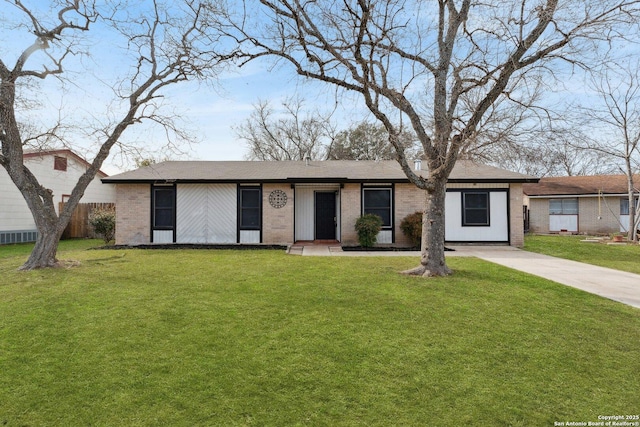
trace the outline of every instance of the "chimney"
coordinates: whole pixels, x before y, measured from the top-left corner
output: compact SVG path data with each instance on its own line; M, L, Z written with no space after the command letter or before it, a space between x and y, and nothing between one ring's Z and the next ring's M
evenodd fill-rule
M414 169L417 171L421 170L421 159L415 159L414 162Z

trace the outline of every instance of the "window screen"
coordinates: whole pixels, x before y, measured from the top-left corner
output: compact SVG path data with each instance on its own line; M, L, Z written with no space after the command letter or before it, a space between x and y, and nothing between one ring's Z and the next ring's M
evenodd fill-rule
M260 188L240 188L240 229L253 230L260 229L261 209L261 192Z
M174 188L154 188L153 193L154 199L153 204L154 202L153 216L154 214L153 224L155 229L173 229L175 220L175 192Z
M363 210L364 214L375 214L382 218L383 223L383 227L391 227L392 223L391 188L385 189L373 189L365 188L363 191Z
M463 226L476 226L489 225L489 192L462 192L463 218Z
M629 215L629 203L628 198L621 198L620 201L620 215Z
M628 198L621 198L620 201L620 215L630 215L629 202ZM638 202L638 198L637 199L636 197L634 202L637 207Z
M550 199L549 204L549 215L574 215L578 214L578 198L569 198L567 199Z

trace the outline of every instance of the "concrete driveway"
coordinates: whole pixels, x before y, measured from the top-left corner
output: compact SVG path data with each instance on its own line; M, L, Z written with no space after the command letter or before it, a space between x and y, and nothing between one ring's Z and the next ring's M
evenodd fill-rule
M511 247L465 247L467 248L455 248L467 256L474 256L484 260L541 277L635 307L640 309L640 275L578 262L525 251Z
M530 252L507 246L449 246L456 251L446 252L446 257L457 256L471 256L544 278L638 308L640 308L640 275L630 273ZM308 256L420 256L420 252L343 252L339 245L334 246L320 245L310 245L302 247L292 247L290 253Z

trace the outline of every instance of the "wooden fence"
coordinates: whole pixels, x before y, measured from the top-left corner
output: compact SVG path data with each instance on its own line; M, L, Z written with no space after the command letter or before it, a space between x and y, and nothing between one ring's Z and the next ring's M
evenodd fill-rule
M74 211L71 219L62 236L63 239L76 238L94 238L98 237L89 223L89 215L96 209L115 209L115 203L80 203ZM61 212L64 206L64 203L59 203L59 212Z

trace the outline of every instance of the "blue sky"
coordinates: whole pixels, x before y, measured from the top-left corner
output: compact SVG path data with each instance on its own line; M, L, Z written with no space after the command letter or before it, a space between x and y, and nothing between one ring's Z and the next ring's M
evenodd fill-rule
M268 64L255 63L232 73L224 73L219 80L220 90L209 87L204 84L189 84L173 88L171 100L181 109L186 112L186 117L192 121L202 142L194 147L197 157L208 160L241 160L247 151L243 141L237 139L233 129L245 121L254 110L254 105L260 100L268 100L273 108L280 109L283 101L294 96L302 97L309 109L318 108L323 111L332 109L335 103L331 91L315 82L307 81L284 69L268 70ZM367 114L363 109L359 107L358 112L351 111L351 118L343 111L339 114L345 124L353 120L359 120Z
M181 127L198 140L183 158L210 160L242 160L247 151L244 142L237 138L233 129L248 118L258 100L268 100L274 108L279 108L281 102L296 95L305 99L308 107L325 110L327 105L333 108L334 101L330 91L312 82L306 83L289 70L271 67L269 63L256 63L241 68L223 72L213 84L190 82L178 84L165 91L165 111L173 111L182 117ZM87 34L83 49L91 55L70 57L65 62L65 77L70 80L63 85L52 76L42 81L36 81L37 87L24 92L40 104L40 108L31 108L18 118L45 127L57 120L59 114L83 126L100 121L109 116L117 117L112 106L114 95L112 91L113 84L133 63L122 54L122 42L113 34L95 25ZM15 22L15 7L0 1L0 57L11 68L16 59L35 38L23 29L9 29ZM147 125L131 126L124 134L123 141L141 141L143 145L154 145L147 142L164 139L162 128ZM72 135L70 139L76 151L91 160L96 147L86 142L84 135ZM114 150L103 167L106 172L113 174L127 168L122 166ZM48 60L40 53L31 57L27 65L35 70ZM359 116L351 104L350 114L342 113L339 117L359 122L364 116L364 109ZM167 154L153 148L149 155L159 159ZM33 1L34 7L42 7L42 3Z
M175 86L166 92L166 107L184 118L183 128L199 140L185 158L208 160L241 160L247 151L243 141L237 138L233 129L247 119L254 109L253 105L260 100L269 100L274 108L279 108L282 101L296 95L305 99L309 110L317 109L324 111L333 109L335 101L332 87L306 81L296 76L289 67L272 68L268 62L248 64L244 69L225 72L219 75L215 85L192 82ZM42 107L30 110L27 119L33 122L47 125L57 119L59 110L64 112L64 118L71 118L82 124L91 124L111 115L110 103L113 99L112 86L119 76L129 69L131 62L126 62L114 35L96 26L89 33L86 46L92 57L76 57L67 59L67 75L72 83L66 83L66 91L62 93L60 82L50 77L36 89L28 92ZM0 2L0 57L11 66L16 57L33 41L33 36L27 32L10 30L15 9L6 2ZM333 116L341 128L369 117L363 106L362 100L354 96L343 100L341 107ZM135 125L124 134L124 141L139 141L148 146L158 146L155 142L165 138L160 128ZM573 96L586 96L588 91L582 80L575 78L564 83L565 87L562 93L547 93L548 99L564 99L569 92ZM79 154L91 159L93 147L83 135L73 135L73 143ZM103 168L108 173L116 173L123 169L114 152ZM32 57L30 63L34 69L46 59L41 55ZM155 149L149 154L156 158L163 158L167 154ZM42 6L42 1L31 0L32 4Z

